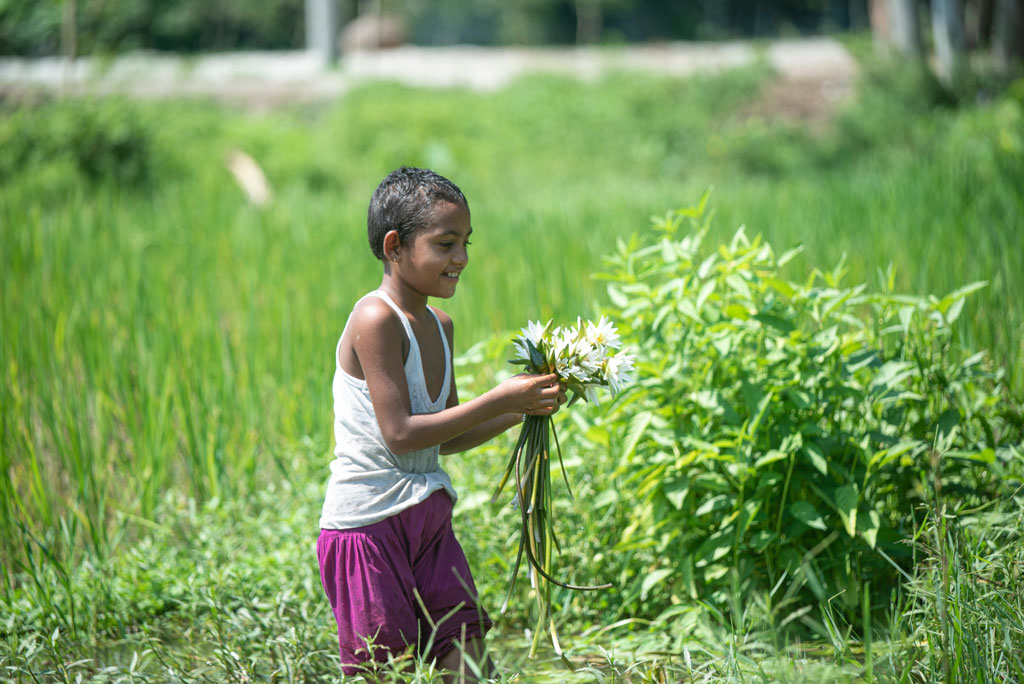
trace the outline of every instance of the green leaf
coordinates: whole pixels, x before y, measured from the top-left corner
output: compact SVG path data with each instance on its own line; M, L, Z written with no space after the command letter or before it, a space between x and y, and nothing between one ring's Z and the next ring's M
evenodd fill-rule
M876 375L871 384L876 387L889 388L900 385L906 378L912 374L914 365L910 362L889 361L883 365Z
M684 316L696 323L702 323L703 321L698 312L696 307L691 299L681 299L678 303L678 311Z
M776 533L766 530L762 530L751 537L750 544L751 548L758 553L762 553L767 547L775 541L779 537Z
M801 244L796 247L789 249L779 257L776 263L779 267L783 266L793 258L804 250L804 245Z
M881 523L879 514L874 509L870 509L864 514L859 515L857 519L857 531L865 540L872 549L876 547L877 535Z
M644 411L635 415L631 420L627 434L622 457L623 462L627 462L633 456L640 441L651 422L653 415L651 411Z
M609 298L616 307L625 308L630 302L629 298L615 285L609 285L607 288Z
M653 571L646 575L641 585L641 599L646 599L651 589L663 581L668 577L673 574L674 569L668 568L661 568Z
M762 505L761 500L749 499L743 506L739 522L739 534L742 538L751 522L757 515Z
M953 458L988 464L994 463L996 459L995 451L991 448L986 448L979 451L953 450L947 452L944 456L947 458Z
M791 332L795 329L795 325L791 321L769 313L759 312L753 316L753 318L768 326L774 328L783 334L787 334Z
M779 279L773 278L766 278L765 283L773 289L788 298L793 297L796 293L796 289L789 283Z
M546 360L544 356L530 340L526 340L526 342L530 356L530 360L535 370L539 370L546 365Z
M765 465L784 459L789 455L782 451L773 449L757 460L754 465L754 469L758 469Z
M699 517L715 511L728 508L728 503L729 499L726 495L722 494L713 497L707 500L695 511L695 515Z
M925 446L923 442L917 441L911 441L909 442L901 442L890 447L874 453L868 463L868 468L883 467L907 452L913 449L920 449Z
M828 530L821 515L815 507L809 502L805 500L801 500L793 503L789 508L789 513L798 520L809 527L823 531Z
M841 519L844 524L847 534L851 537L855 536L856 531L857 517L858 495L856 487L851 484L846 484L836 489L835 494L835 504Z
M709 566L704 572L704 581L710 584L728 574L729 570L729 565L719 564L717 565Z
M965 303L966 299L956 299L945 313L946 324L952 324L959 318Z
M947 324L954 322L959 315L966 297L971 294L987 286L988 281L976 281L960 288L942 298L937 307L946 319Z
M682 478L666 481L663 487L665 495L671 504L678 510L682 509L684 503L687 495L690 489L690 478Z
M751 297L751 293L749 287L743 278L736 274L729 274L725 280L727 285L734 291L741 295L745 300L749 300Z
M958 427L961 420L961 414L956 408L948 408L939 417L937 422L938 440L944 440L951 441L949 436L953 433L954 429Z
M700 289L696 303L696 308L699 312L714 289L716 284L714 280L708 280Z
M731 550L735 535L735 528L731 526L713 534L704 541L697 550L696 554L698 561L695 567L702 568L726 555Z
M728 357L731 350L733 341L732 337L728 335L724 335L711 340L712 345L719 353L723 357Z

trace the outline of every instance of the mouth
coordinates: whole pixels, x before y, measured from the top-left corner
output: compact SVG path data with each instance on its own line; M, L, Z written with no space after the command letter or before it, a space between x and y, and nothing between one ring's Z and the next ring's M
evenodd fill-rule
M450 271L444 272L442 274L443 277L456 281L460 278L459 277L460 271Z

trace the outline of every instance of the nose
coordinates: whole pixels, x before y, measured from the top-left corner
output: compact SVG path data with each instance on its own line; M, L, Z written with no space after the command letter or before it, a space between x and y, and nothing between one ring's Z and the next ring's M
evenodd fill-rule
M454 264L461 267L465 266L469 259L468 251L465 245L460 245L455 252L453 259Z

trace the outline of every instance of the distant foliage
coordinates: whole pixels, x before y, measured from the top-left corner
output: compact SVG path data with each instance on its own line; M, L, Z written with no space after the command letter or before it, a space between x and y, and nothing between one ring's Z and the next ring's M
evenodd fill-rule
M705 0L683 3L666 0L597 0L585 3L560 0L531 0L527 2L486 2L407 0L382 0L378 6L384 11L402 16L410 28L412 42L424 45L453 44L527 44L700 39L807 34L867 27L866 0L838 3L821 0ZM256 3L225 0L79 0L76 4L77 51L81 54L115 53L135 49L198 51L246 49L300 49L304 43L304 0L262 0ZM0 54L46 55L59 53L64 1L40 0L33 2L0 1ZM590 31L581 32L578 13L581 9L592 17ZM352 13L357 5L364 8L368 3L340 2L342 11Z
M303 0L263 0L259 2L231 2L227 0L178 0L174 2L161 2L157 0L106 0L102 2L78 0L76 11L76 53L81 54L99 54L123 52L135 49L151 49L184 52L248 49L301 49L304 36ZM59 54L63 3L53 0L42 0L38 2L0 2L0 53L34 56Z
M105 179L129 187L139 187L151 178L153 161L151 132L134 108L120 106L119 102L77 101L48 106L19 108L0 117L0 181L22 174L57 168L66 175L77 176L92 183Z
M797 250L777 257L771 246L739 230L730 242L710 249L703 244L711 223L703 205L656 219L653 234L621 243L610 261L608 315L619 324L624 342L638 349L638 382L610 414L609 435L618 435L622 460L607 486L637 494L627 534L644 534L657 541L661 564L644 582L648 590L662 584L660 594L704 599L721 607L756 596L772 620L803 615L799 608L827 605L853 622L865 584L888 591L899 579L898 569L912 565L906 540L915 530L915 507L941 495L954 507L981 505L999 492L1005 468L1022 449L1021 403L1012 398L983 352L968 356L957 349L951 331L968 295L985 284L973 283L944 297L912 297L893 293L891 273L880 294L842 283L843 267L813 273L803 282L786 281L779 270Z

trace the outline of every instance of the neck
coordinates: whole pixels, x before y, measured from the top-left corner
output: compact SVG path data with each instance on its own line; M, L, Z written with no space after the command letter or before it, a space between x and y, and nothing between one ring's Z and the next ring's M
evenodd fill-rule
M425 313L427 309L428 297L413 290L386 272L378 289L385 291L401 309L415 316Z

